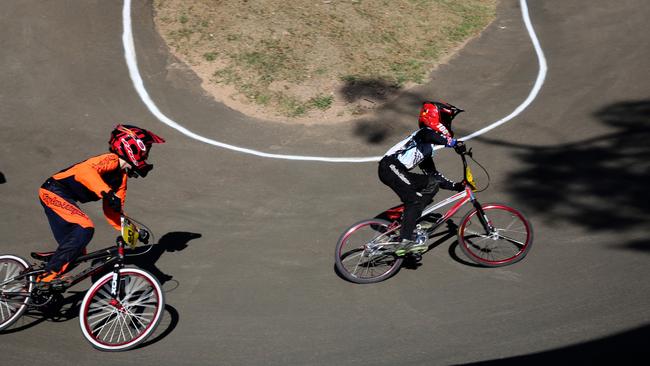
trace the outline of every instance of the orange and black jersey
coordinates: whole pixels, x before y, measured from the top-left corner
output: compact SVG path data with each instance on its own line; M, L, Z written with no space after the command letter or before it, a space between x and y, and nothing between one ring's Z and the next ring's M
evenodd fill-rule
M101 200L103 194L112 191L119 197L123 205L125 200L127 184L127 175L125 171L120 168L119 157L113 153L108 153L90 158L65 169L55 174L50 178L57 182L55 183L66 192L69 198L82 203ZM119 214L111 209L104 202L103 211L110 224L119 230L120 226Z

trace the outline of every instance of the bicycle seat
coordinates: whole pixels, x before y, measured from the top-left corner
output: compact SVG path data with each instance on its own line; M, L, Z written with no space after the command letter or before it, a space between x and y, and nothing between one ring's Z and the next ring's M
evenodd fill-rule
M47 252L33 252L31 253L31 257L37 260L44 261L48 261L52 256L55 252L54 251L51 251Z

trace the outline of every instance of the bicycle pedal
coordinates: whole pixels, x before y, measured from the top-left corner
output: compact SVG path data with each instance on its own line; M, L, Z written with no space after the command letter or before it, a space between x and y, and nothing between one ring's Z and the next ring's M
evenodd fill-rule
M420 262L422 259L422 255L418 253L410 253L409 256L412 260L416 262Z
M51 291L58 292L63 292L65 291L67 287L67 283L63 281L55 283L53 283L51 285Z

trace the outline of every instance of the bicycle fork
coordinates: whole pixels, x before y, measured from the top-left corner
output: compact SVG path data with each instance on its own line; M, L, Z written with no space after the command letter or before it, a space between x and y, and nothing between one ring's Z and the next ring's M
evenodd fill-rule
M117 253L118 259L114 265L113 270L111 281L111 292L110 290L111 298L109 304L117 309L117 310L122 311L123 307L119 299L119 295L122 289L122 285L120 279L120 271L123 267L124 259L124 242L122 238L118 238L117 243L118 249Z
M491 236L495 231L495 229L490 222L481 205L476 198L474 194L470 190L470 201L477 211L477 215L480 223L481 223L485 231L487 236Z

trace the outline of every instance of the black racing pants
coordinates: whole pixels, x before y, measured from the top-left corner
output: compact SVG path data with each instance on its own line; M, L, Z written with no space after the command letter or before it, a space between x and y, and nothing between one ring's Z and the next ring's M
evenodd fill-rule
M378 172L379 179L396 193L404 204L405 208L402 218L402 226L400 235L401 239L414 240L413 233L418 219L421 215L424 208L431 203L437 189L426 195L420 192L429 185L430 179L427 175L413 173L409 171L395 157L387 156L380 161Z

